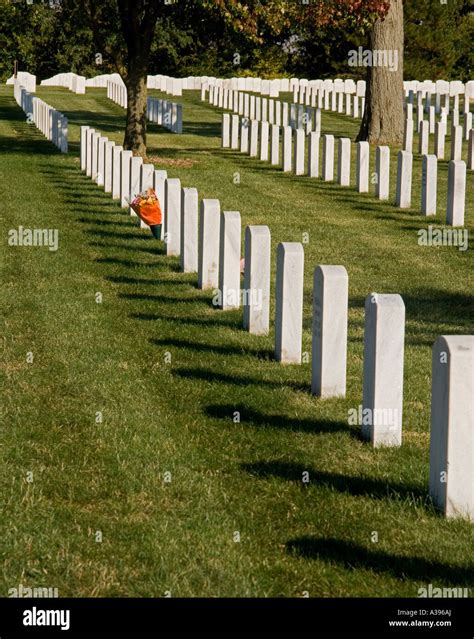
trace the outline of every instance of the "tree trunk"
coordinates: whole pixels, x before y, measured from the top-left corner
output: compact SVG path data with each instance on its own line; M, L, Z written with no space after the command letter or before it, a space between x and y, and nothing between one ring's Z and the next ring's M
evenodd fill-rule
M163 4L157 0L117 0L117 7L120 20L122 33L127 47L126 72L124 79L127 90L127 117L123 147L132 151L134 155L139 155L146 159L146 128L147 76L151 45L157 19Z
M403 84L403 62L404 40L403 11L403 0L391 0L389 10L385 17L376 21L372 29L370 43L372 54L372 65L368 67L365 109L357 141L368 141L372 144L403 144L404 120L403 101L404 97ZM386 56L385 60L393 63L389 66L376 66L381 56Z
M144 65L142 60L133 60L130 64L128 72L125 81L127 92L127 115L123 148L131 151L135 154L146 158L146 145L147 115L146 111L147 101L147 73L148 59Z

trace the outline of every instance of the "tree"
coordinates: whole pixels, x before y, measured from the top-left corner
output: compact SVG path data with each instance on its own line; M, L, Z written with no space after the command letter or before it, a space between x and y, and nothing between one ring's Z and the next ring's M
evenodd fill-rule
M372 64L368 67L365 109L357 140L366 140L373 144L401 144L403 140L404 122L403 99L404 26L403 21L403 0L391 0L388 12L376 20L371 31L370 42L370 49L372 53ZM376 55L386 56L387 61L392 55L392 61L397 63L390 66L383 64L376 64Z

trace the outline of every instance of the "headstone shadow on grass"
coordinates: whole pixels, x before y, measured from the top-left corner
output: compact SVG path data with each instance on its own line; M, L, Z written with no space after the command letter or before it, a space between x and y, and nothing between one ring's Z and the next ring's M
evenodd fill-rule
M349 541L333 538L321 538L306 536L290 540L286 544L287 553L307 559L339 563L348 570L368 570L378 573L385 573L401 580L411 579L417 582L421 581L450 584L457 586L472 586L472 577L474 566L465 567L448 564L414 556L399 556L382 551L368 550L362 546Z
M321 471L306 464L275 460L273 461L263 461L241 464L241 468L247 472L262 479L274 477L300 484L303 488L310 487L324 487L354 496L365 496L376 499L391 499L395 498L402 499L418 500L430 507L431 503L426 490L416 485L393 481L389 479L378 479L371 477L346 475ZM309 483L302 483L303 473L308 473Z
M355 438L360 440L360 436L359 429L353 429L346 422L329 420L314 418L298 418L275 414L267 414L246 405L231 404L227 405L212 404L205 407L205 412L208 417L221 420L225 420L229 425L234 425L233 420L233 416L236 411L240 414L240 425L258 427L267 427L282 430L286 430L298 432L317 433L330 433L344 432L349 434Z
M165 345L192 350L199 352L207 352L218 353L227 355L232 354L256 357L259 359L273 359L273 352L269 349L258 349L256 350L237 345L223 344L216 345L207 343L193 342L187 340L176 338L151 338L150 342L159 346Z

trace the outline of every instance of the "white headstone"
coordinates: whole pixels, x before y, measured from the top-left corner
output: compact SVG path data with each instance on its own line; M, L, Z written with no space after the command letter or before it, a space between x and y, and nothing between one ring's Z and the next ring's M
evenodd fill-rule
M432 384L429 491L434 503L446 517L465 517L474 523L474 439L473 435L474 389L473 379L474 363L474 336L470 335L439 336L433 346L432 357Z
M435 126L435 154L439 160L444 159L445 151L446 124L445 122L437 122Z
M411 153L413 148L413 137L414 123L412 119L407 118L405 121L404 138L404 142L403 149Z
M274 166L278 166L280 162L280 126L276 124L271 124L271 164Z
M389 197L390 169L390 148L387 146L378 146L376 150L376 174L375 195L381 200L387 200Z
M131 202L140 191L140 177L141 167L143 163L142 157L136 156L132 156L130 160L130 181L129 202ZM130 206L130 213L132 217L137 217L137 215Z
M181 184L180 179L174 178L167 178L165 186L166 212L166 234L165 239L167 255L179 256L181 247Z
M240 149L241 153L247 153L249 149L249 118L245 117L241 119L240 140ZM247 95L249 94L244 94Z
M230 148L230 114L222 114L222 148Z
M413 158L413 154L407 151L399 151L398 156L397 177L396 200L396 205L400 208L410 208L411 204L412 178Z
M199 230L198 278L198 287L201 289L217 289L219 284L219 262L220 240L220 205L219 200L203 199L201 203Z
M466 179L466 165L464 161L449 161L448 178L448 198L446 218L446 224L453 226L464 226L465 201Z
M342 186L350 186L351 153L351 140L348 138L339 138L338 143L338 184Z
M112 198L117 200L120 199L120 193L121 171L121 155L123 151L123 147L121 146L115 145L112 150Z
M122 208L126 208L129 204L130 190L130 171L132 152L133 151L123 150L120 157L121 164L120 169L121 174L120 187L120 194L121 204Z
M311 132L308 137L308 177L319 177L319 155L320 137L317 132Z
M429 121L423 120L420 124L419 146L418 150L419 154L423 155L428 154L429 150Z
M356 188L359 193L368 193L369 189L369 165L370 147L369 142L363 141L357 142L357 165Z
M402 438L403 380L405 317L405 308L402 298L398 295L383 295L371 292L366 299L365 306L364 357L363 409L362 435L365 439L370 440L373 446L400 446Z
M302 338L303 301L304 255L303 244L291 242L279 243L277 250L276 299L275 330L275 356L277 361L290 364L301 364Z
M348 315L348 275L346 269L342 266L319 265L315 270L314 275L313 300L312 354L312 394L322 397L345 396L346 390L347 327Z
M468 148L468 154L467 169L470 170L474 170L474 129L471 129L469 133Z
M243 326L251 333L258 335L267 335L269 331L270 291L270 274L271 238L268 226L247 226L245 234L245 258L244 281L244 307Z
M268 161L269 147L269 123L266 121L262 121L260 124L260 161Z
M285 126L283 129L282 156L283 156L282 167L283 172L290 172L292 168L292 128L289 126Z
M462 148L462 126L454 126L451 130L451 161L457 161L461 160Z
M422 162L422 189L421 210L422 214L427 216L436 215L437 205L437 159L436 155L424 155Z
M220 234L219 275L220 307L224 310L240 307L240 271L241 249L241 217L239 212L233 211L226 211L221 213Z
M323 135L323 160L322 177L324 181L332 181L334 178L334 135Z
M252 119L250 122L250 146L249 153L250 157L258 157L258 145L259 123L257 120Z
M303 128L299 128L295 130L294 147L294 171L295 175L303 175L305 167L304 168L305 152L305 132Z
M182 188L181 197L182 197L181 208L182 213L181 220L181 239L180 261L181 271L187 273L194 273L198 271L198 191L194 188Z
M239 115L233 114L231 118L231 149L236 150L239 148Z

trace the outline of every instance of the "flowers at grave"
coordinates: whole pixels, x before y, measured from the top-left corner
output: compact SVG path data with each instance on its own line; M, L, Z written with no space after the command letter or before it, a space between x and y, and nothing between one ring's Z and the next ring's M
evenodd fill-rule
M155 192L151 187L145 191L136 195L130 204L130 205L133 210L148 226L161 225L162 223L162 213L160 204Z

